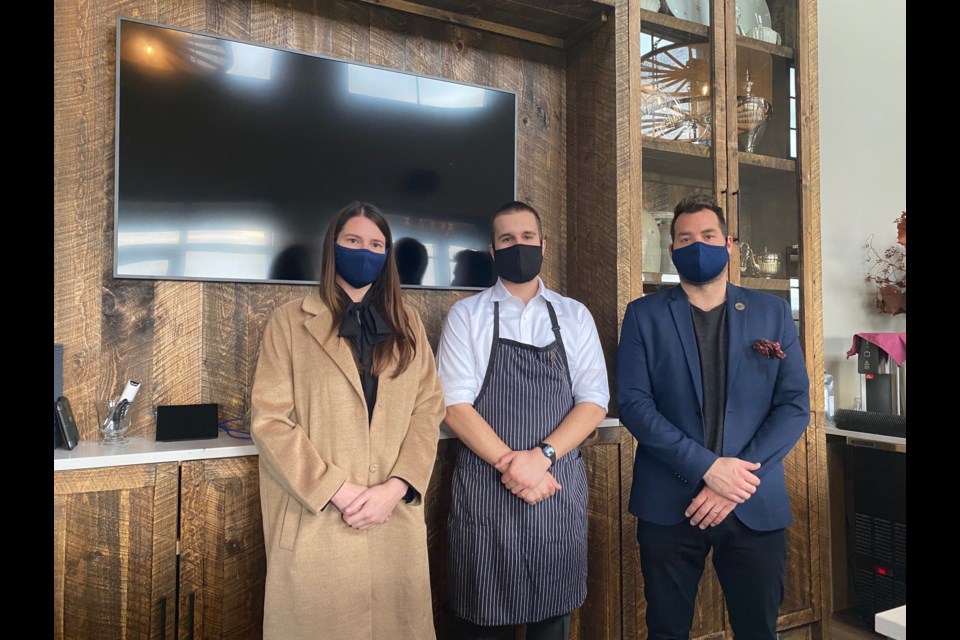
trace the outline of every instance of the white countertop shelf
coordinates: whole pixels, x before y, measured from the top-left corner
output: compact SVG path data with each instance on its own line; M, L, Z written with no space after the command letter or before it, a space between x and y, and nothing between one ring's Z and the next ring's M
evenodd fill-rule
M252 441L232 437L222 431L217 439L164 442L158 442L152 437L129 437L127 444L106 446L97 441L82 441L72 450L54 449L54 471L130 465L139 464L257 455L258 451ZM617 418L606 418L600 423L600 428L620 426ZM456 437L445 425L441 425L441 439L448 439Z
M54 471L62 470L131 465L138 464L257 455L258 451L252 441L232 437L221 431L219 438L198 440L158 442L152 437L129 437L127 443L119 445L104 445L97 441L82 441L72 450L54 449Z
M875 631L878 633L895 640L906 640L906 605L902 606L875 614Z
M865 441L880 442L891 444L895 444L906 445L906 437L899 437L842 429L828 424L824 429L827 434L847 437Z

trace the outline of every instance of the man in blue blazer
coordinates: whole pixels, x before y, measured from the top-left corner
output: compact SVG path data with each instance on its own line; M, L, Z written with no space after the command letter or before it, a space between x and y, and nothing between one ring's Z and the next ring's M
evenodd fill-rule
M782 580L786 556L785 529L792 521L782 462L809 423L809 380L789 304L778 297L729 284L726 269L733 240L727 233L722 209L711 195L699 194L683 199L675 208L671 231L671 256L680 277L680 285L632 301L626 309L618 352L617 385L620 419L637 440L630 510L638 519L638 540L647 607L649 639L689 638L698 586L710 548L736 639L776 639L776 621L783 594Z

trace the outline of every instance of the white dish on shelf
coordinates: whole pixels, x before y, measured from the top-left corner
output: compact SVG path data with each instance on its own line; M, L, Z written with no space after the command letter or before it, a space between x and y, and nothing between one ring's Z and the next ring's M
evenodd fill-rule
M772 21L770 12L766 0L736 0L736 8L737 30L740 35L748 35L756 26L772 27Z
M641 0L640 5L642 9L651 10L649 11L659 12L660 8L660 0Z
M665 0L666 6L675 17L686 20L705 25L709 25L709 0Z

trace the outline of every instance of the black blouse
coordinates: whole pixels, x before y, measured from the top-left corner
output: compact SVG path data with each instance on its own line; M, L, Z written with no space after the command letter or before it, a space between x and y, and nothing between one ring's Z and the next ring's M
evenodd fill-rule
M391 332L389 325L383 318L371 301L372 287L360 302L354 302L341 290L345 305L344 313L339 332L340 337L349 338L358 365L364 397L368 411L368 425L372 420L372 414L376 401L378 386L378 377L372 373L372 363L374 346L384 341ZM403 498L404 502L410 503L418 493L408 484L407 492Z
M384 341L391 332L390 327L372 303L370 296L372 291L372 287L360 302L354 302L343 293L345 308L339 333L340 337L349 338L358 365L364 397L368 411L368 423L372 418L372 414L376 401L378 386L378 377L372 373L372 363L374 346Z

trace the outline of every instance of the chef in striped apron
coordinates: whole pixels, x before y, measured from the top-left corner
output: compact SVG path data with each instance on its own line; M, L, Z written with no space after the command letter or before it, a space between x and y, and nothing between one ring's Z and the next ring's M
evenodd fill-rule
M578 447L605 417L609 396L606 368L595 324L585 305L547 289L539 277L545 244L540 217L530 205L513 201L500 208L491 219L491 252L499 278L495 286L451 306L438 348L438 371L445 391L446 423L461 440L452 481L451 509L448 517L450 602L460 627L454 637L466 640L513 639L515 625L527 624L527 640L568 639L571 612L585 601L587 570L587 489L584 464Z

